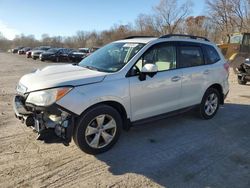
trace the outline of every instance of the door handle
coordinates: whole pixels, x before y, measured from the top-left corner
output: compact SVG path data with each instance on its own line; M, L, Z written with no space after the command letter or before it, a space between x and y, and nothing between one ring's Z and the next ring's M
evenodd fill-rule
M210 70L206 70L202 73L205 74L206 74L206 75L210 73Z
M182 78L179 76L175 76L171 78L172 83L173 82L176 82L180 80Z

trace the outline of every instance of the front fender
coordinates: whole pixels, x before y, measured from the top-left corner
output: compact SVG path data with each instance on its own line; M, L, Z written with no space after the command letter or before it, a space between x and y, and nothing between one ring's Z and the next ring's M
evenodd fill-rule
M129 85L128 80L124 79L118 79L120 80L115 80L105 81L98 83L88 85L80 86L75 88L65 96L57 102L57 104L70 111L78 115L81 115L85 110L94 105L103 102L109 101L113 101L119 103L123 106L126 111L128 118L130 117L130 104L129 89Z

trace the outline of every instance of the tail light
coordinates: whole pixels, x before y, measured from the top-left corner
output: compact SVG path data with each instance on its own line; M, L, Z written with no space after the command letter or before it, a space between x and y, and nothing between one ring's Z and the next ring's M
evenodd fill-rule
M225 62L227 63L223 63L225 64L223 65L225 70L226 70L228 74L229 72L229 67L230 67L228 62Z

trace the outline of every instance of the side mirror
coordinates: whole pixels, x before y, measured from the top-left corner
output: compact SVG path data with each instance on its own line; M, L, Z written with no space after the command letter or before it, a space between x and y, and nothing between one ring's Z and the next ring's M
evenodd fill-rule
M158 71L158 69L157 65L153 64L145 64L142 68L141 72L139 76L139 80L141 81L146 80L146 75L151 76L149 77L153 77Z

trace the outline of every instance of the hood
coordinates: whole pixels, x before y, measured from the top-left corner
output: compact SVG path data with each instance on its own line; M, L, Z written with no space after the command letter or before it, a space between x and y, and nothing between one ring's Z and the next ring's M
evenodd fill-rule
M25 87L26 92L30 92L32 91L50 88L54 87L67 86L76 86L94 83L101 82L109 73L94 71L96 70L92 70L75 65L60 65L48 66L40 70L39 69L32 73L24 75L19 81L19 85L21 85Z
M43 55L53 55L57 53L55 52L48 52L46 51L41 54Z
M32 53L41 53L45 52L45 50L33 50Z

